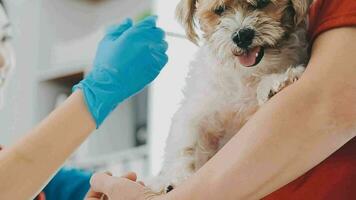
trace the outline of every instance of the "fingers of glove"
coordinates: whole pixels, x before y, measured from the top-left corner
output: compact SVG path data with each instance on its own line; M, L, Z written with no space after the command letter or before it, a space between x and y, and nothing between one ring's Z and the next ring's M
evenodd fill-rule
M150 50L152 51L156 51L164 53L168 50L168 43L164 40L161 41L156 43L151 44L150 46Z
M166 53L164 52L166 51L155 50L157 49L151 49L151 54L154 60L155 64L156 67L157 65L157 70L158 72L161 71L162 68L166 65L168 61L168 57ZM155 48L157 47L152 47Z
M133 26L133 22L131 18L130 20L129 18L125 20L120 24L111 26L107 29L106 33L106 37L111 39L115 39L117 38L130 28Z
M129 36L130 38L131 39L125 41L129 41L143 44L150 45L153 43L160 43L165 37L165 33L162 29L158 28L152 28L148 29L139 29L135 30L131 29L135 32L134 33L135 34L129 35L129 33L125 36ZM120 43L123 41L120 38L115 42ZM122 37L123 40L127 39L129 38ZM133 33L134 32L130 32L131 33Z
M158 16L151 16L147 17L143 20L137 23L134 27L137 28L151 28L156 27L157 17Z
M141 35L141 37L142 37L147 41L151 41L158 42L164 39L165 37L165 33L162 29L158 28L153 28L146 31L143 31Z

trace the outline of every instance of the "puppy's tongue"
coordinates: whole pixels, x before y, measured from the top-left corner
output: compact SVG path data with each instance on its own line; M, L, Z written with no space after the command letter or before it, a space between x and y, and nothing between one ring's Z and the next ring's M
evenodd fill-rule
M253 67L251 66L255 65L257 57L258 57L258 53L260 52L261 48L262 47L256 47L252 49L240 56L237 56L239 60L240 64L246 67Z

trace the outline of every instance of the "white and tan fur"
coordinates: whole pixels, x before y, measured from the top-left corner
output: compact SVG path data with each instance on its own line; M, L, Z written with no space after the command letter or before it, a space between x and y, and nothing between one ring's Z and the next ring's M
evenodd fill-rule
M195 58L192 62L184 91L185 97L180 108L174 116L165 151L164 163L161 173L149 186L154 192L149 195L155 195L165 193L178 185L201 167L230 140L258 109L265 102L273 95L299 78L305 70L303 66L307 61L306 20L307 11L310 2L306 0L271 0L268 6L261 9L253 9L253 5L257 5L257 0L182 0L178 6L177 11L178 18L186 29L188 38L196 43L199 39L195 31L195 22L199 22L199 26L203 33L202 44ZM231 36L234 32L246 27L256 30L256 35L251 46L265 46L265 55L257 66L248 68L241 66L235 55L244 51L233 43ZM214 9L222 5L227 8L221 16L214 13Z

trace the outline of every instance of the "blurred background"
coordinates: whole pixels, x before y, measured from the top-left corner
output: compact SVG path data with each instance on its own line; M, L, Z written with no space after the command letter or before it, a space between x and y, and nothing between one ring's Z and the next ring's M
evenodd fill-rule
M170 46L168 53L170 60L167 66L153 85L120 105L99 130L94 133L72 156L65 165L88 170L109 170L118 175L128 171L136 171L143 177L155 174L160 170L165 142L169 129L172 116L177 109L182 96L182 90L189 63L197 48L185 38L183 29L176 21L174 16L175 8L179 0L4 0L12 28L12 41L15 49L17 65L6 91L5 108L0 111L0 144L10 145L51 112L55 107L59 105L70 95L72 86L81 80L90 69L97 45L102 37L106 27L130 17L137 21L148 15L154 14L159 16L159 26L168 32L167 39Z

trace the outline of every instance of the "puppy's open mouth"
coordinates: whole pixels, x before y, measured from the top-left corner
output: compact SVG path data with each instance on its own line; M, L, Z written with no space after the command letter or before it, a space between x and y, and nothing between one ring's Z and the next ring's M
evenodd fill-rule
M245 67L253 67L259 64L263 58L264 56L264 48L262 47L255 47L251 49L250 49L239 55L234 53L234 54L238 59L241 65Z

